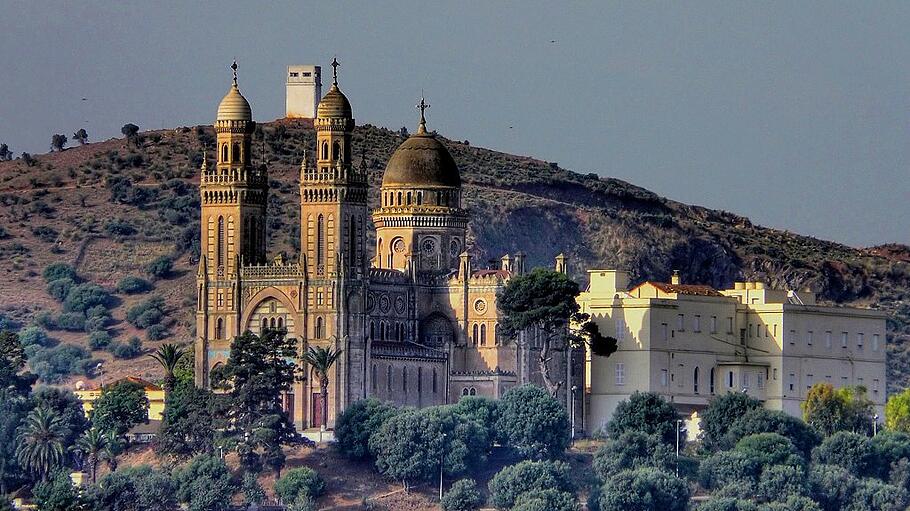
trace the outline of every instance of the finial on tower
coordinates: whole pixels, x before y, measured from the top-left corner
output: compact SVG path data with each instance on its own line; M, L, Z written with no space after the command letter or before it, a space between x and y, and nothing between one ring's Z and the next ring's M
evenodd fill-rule
M207 170L207 152L204 145L203 146L202 153L203 151L201 169L203 171Z
M420 120L418 128L418 134L424 134L427 132L426 127L425 110L431 106L426 103L425 99L422 94L421 100L416 106L420 111Z
M333 85L337 86L337 69L340 64L337 60L337 58L333 57L333 61L331 65L333 68Z
M238 69L237 63L235 58L232 63L231 67L233 74L233 84L235 87L238 85L237 74L237 67Z

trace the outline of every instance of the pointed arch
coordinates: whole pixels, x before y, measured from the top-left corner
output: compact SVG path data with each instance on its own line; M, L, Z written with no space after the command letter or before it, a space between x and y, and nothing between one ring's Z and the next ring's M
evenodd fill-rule
M480 345L482 346L486 346L486 324L481 324L480 327Z
M224 339L224 322L223 318L217 318L215 326L215 338L218 340Z
M216 258L218 267L223 267L225 262L225 224L223 216L219 216L217 222Z
M697 365L694 369L693 374L693 390L695 394L699 394L699 368Z
M228 161L228 146L226 143L222 145L221 158L221 162L223 163L227 163Z
M329 158L329 147L327 142L323 142L322 149L322 158L320 159L326 160L330 159Z
M336 141L333 143L332 150L332 160L337 161L342 157L341 151L341 147L340 142Z
M316 260L317 268L322 268L326 262L324 260L325 256L325 218L321 213L317 219L316 246Z

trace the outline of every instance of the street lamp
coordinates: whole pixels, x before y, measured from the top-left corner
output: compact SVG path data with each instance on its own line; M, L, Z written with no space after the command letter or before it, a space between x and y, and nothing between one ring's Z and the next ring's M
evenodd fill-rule
M571 413L571 439L574 440L575 436L575 406L576 392L578 388L575 384L571 388L571 403L570 407Z
M679 442L680 428L682 420L677 418L676 423L676 476L679 477Z
M877 422L879 418L879 414L875 414L873 417L873 436L877 436Z
M441 451L440 461L439 484L439 498L441 502L443 495L443 470L444 466L445 444L446 433L442 434L443 441L443 445Z
M103 362L99 362L96 367L96 368L99 372L101 382L100 383L101 388L103 389L104 384L103 369Z

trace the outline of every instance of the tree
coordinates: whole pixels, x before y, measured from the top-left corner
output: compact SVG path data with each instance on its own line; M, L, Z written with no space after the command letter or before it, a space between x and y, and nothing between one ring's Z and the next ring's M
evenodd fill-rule
M369 448L369 441L370 435L379 430L386 420L398 413L398 409L394 405L382 402L374 398L369 398L354 402L349 406L337 417L334 434L336 439L336 444L341 453L352 459L366 459L372 457Z
M514 505L511 511L579 511L578 503L575 495L570 492L559 491L554 489L546 489L520 495L516 500Z
M173 393L169 394L162 419L161 427L155 445L156 451L160 454L170 455L180 459L188 459L196 455L212 452L215 439L215 430L220 428L217 411L220 406L217 396L208 390L196 387L192 381L181 381L176 386Z
M593 466L596 474L603 481L622 471L648 467L658 468L667 471L672 471L675 466L674 454L670 446L662 441L660 437L637 431L631 431L622 434L617 438L610 440L598 450L593 459Z
M63 442L66 431L59 417L47 408L38 408L29 413L21 428L17 439L18 443L16 450L18 461L22 467L42 480L46 480L52 472L63 464L64 452Z
M731 451L720 451L703 460L699 466L698 473L698 480L702 487L709 489L723 488L732 485L741 485L748 488L747 493L751 494L762 471L761 462L743 451L729 450Z
M296 440L296 433L282 406L281 396L290 390L296 378L296 366L293 361L297 358L296 341L285 337L284 332L276 330L267 330L260 337L248 331L235 339L231 345L229 359L220 371L213 372L212 379L216 387L229 388L226 414L227 426L223 433L228 445L237 451L245 471L258 472L268 457L274 460L282 445L287 445Z
M86 144L88 138L88 134L84 128L81 128L73 134L73 139L77 141L82 145Z
M176 497L180 502L188 504L190 511L223 511L229 508L232 496L237 490L237 486L233 481L229 470L224 461L215 456L207 455L201 455L194 458L190 463L174 471L174 481L177 486Z
M124 435L130 429L139 424L148 422L148 415L149 401L141 383L125 380L103 389L101 395L94 403L90 416L93 425L105 432L112 432L119 436Z
M531 385L523 385L509 390L501 399L499 409L500 415L497 428L508 446L524 457L533 458L550 458L560 456L570 444L570 424L568 415L562 405L541 388Z
M128 123L121 128L121 132L126 138L128 143L136 144L138 140L138 136L139 128L136 124Z
M775 465L769 467L762 472L757 487L757 493L759 497L767 501L778 501L782 502L793 496L808 496L808 487L805 470L802 466L782 465Z
M173 268L173 259L168 256L160 256L147 264L145 269L148 274L156 278L165 278L170 275Z
M31 154L27 152L22 152L21 157L22 161L29 167L30 167L34 166L36 162L35 161Z
M726 449L734 445L741 439L752 434L763 433L777 433L791 440L803 456L808 456L811 451L819 442L819 436L802 421L781 411L772 411L761 408L749 411L734 421L726 435L722 443Z
M538 368L549 395L556 397L558 391L565 382L554 377L550 370L550 364L554 351L566 351L587 344L595 355L608 356L617 350L617 344L615 339L602 336L596 323L590 320L589 314L581 313L576 298L580 292L579 285L563 273L537 267L530 273L513 277L497 295L497 306L502 314L501 331L508 338L513 338L521 332L532 329L539 333L540 350L537 357Z
M116 287L119 293L132 294L144 293L152 289L151 283L139 277L133 276L127 276L119 280Z
M910 433L910 387L899 393L892 394L888 399L885 408L885 426L890 430Z
M63 446L65 450L71 448L89 426L88 420L86 419L81 400L71 391L67 389L48 387L40 387L34 391L31 398L34 408L46 408L55 414L59 419L64 432L63 439Z
M675 445L677 438L677 420L681 418L673 406L664 400L659 394L652 392L643 393L635 391L629 399L621 402L617 407L607 427L607 431L610 436L615 438L626 432L633 431L639 431L651 435L656 435L667 444ZM679 440L682 444L685 439L684 427L680 425Z
M601 490L600 499L600 511L686 511L691 493L688 484L683 480L667 473L653 468L642 468L637 470L622 472L606 481Z
M460 479L451 485L448 491L442 497L441 504L444 511L476 511L482 503L482 498L474 479Z
M53 263L44 268L42 275L43 279L48 283L52 281L65 278L73 281L77 281L78 277L75 270L71 265L64 263Z
M285 503L290 503L296 501L299 497L304 496L314 499L323 494L325 490L325 483L319 475L313 469L306 467L298 467L290 470L275 483L275 492L281 499Z
M244 495L244 502L247 506L254 505L259 506L265 499L265 492L259 482L256 474L251 472L245 472L243 476L241 489Z
M47 480L43 480L36 484L33 490L35 501L39 509L43 511L78 511L83 509L83 503L78 491L74 486L70 478L69 473L65 470L58 470L51 475Z
M700 420L702 446L708 451L716 451L721 448L724 438L732 424L745 413L762 407L761 402L741 392L729 392L713 398L703 412Z
M873 404L866 396L866 389L862 387L845 387L835 390L831 383L817 383L811 387L807 393L806 401L801 404L804 421L812 427L823 436L829 436L838 431L864 432L870 429L873 415Z
M698 507L698 511L759 511L759 507L753 502L749 500L739 499L734 497L720 496L713 496Z
M165 373L163 386L166 399L173 391L176 385L176 378L174 374L175 369L186 352L184 348L172 343L165 343L158 348L154 354L148 356L153 359L163 368Z
M17 334L0 329L0 396L7 395L9 399L14 396L26 396L37 377L25 371L28 360L24 347Z
M559 461L534 461L526 460L513 465L507 466L494 475L488 484L491 503L498 509L511 509L520 495L551 489L561 492L574 493L575 487L571 480L569 465Z
M52 136L51 147L52 150L62 151L67 143L68 140L66 136L62 134L55 134Z
M849 505L844 508L848 511L900 511L906 509L908 502L908 495L905 490L872 478L865 478L859 480L852 495Z
M311 373L315 375L319 382L322 405L322 417L327 421L328 413L328 397L329 375L331 368L340 356L343 350L318 346L310 346L302 358L305 363L309 365ZM323 430L325 426L323 423Z
M17 457L17 440L18 430L30 411L30 403L24 396L8 390L0 390L0 495L6 495L11 488L15 488L25 480L24 471L20 466ZM4 361L0 356L0 362Z
M759 433L742 438L736 445L733 450L744 454L756 461L764 468L775 465L788 465L802 468L805 462L798 450L791 440L777 433Z
M910 490L910 453L910 434L897 431L885 431L880 432L869 441L874 453L873 457L876 461L878 477L884 479L891 478L893 483L896 477L907 480L907 484L901 484L900 486ZM894 473L903 459L904 467L900 471L905 471L906 475L899 475Z
M76 442L73 449L83 458L83 466L87 468L93 484L96 482L97 470L103 455L107 447L107 439L104 434L100 429L93 427L85 432Z
M840 431L827 438L811 452L814 463L834 465L842 467L853 474L867 474L875 472L876 466L875 452L869 438L855 433Z
M12 151L10 151L8 145L4 143L0 143L0 161L8 161L12 159Z
M808 479L811 496L821 507L825 511L841 511L849 504L856 489L859 484L859 480L842 467L831 465L821 465L815 464L809 470Z
M790 495L781 501L768 503L760 507L758 511L823 511L818 503L807 497L798 495Z
M501 415L500 400L477 396L463 396L459 400L452 408L454 413L463 417L473 420L486 427L488 436L491 442L501 441L506 442L502 438L498 425Z
M103 477L98 485L92 485L87 492L87 499L91 504L90 509L98 511L170 511L177 508L175 493L175 485L166 472L155 470L145 464L113 472Z

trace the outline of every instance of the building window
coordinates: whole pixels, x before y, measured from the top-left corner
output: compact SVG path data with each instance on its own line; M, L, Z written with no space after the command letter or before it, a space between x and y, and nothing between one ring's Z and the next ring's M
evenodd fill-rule
M777 381L778 377L778 370L779 369L775 368L772 370L772 374L773 380Z
M616 385L625 385L625 380L624 363L615 363L615 381Z
M709 392L713 395L715 391L715 369L712 367L709 372Z
M734 375L733 371L728 371L728 388L733 388L734 384Z
M806 386L807 390L811 388L813 384L813 380L814 378L813 374L807 374L806 377Z
M695 315L694 318L693 324L693 328L694 332L699 333L701 332L700 323L701 316L699 315Z
M757 388L761 390L762 389L764 389L764 376L765 375L760 372L756 374L756 378Z
M241 155L240 144L236 143L234 143L232 147L232 162L236 163L241 162Z
M832 347L832 332L830 331L826 331L825 334L825 347L829 349Z
M218 217L216 252L217 265L220 267L224 267L225 255L225 228L223 215Z
M812 346L813 342L813 336L814 332L811 330L810 329L807 333L807 344L808 346Z
M469 394L469 392L468 388L464 388L462 391L462 396L468 396Z
M329 152L328 143L324 142L322 146L322 159L324 160L328 160L329 158Z
M847 348L848 344L848 332L842 332L841 336L841 340L842 348Z
M475 323L472 328L472 343L475 347L476 346L478 345L479 333L479 327L477 323Z
M788 343L791 345L795 345L797 337L796 331L794 330L790 330L789 332L789 336Z
M375 364L372 364L371 371L371 377L372 383L371 381L372 390L376 392L377 384L377 368Z
M216 339L223 339L224 337L224 326L223 319L219 317L216 321L215 335Z
M374 341L375 337L375 323L374 321L370 321L369 330L369 339Z
M403 366L402 371L402 391L406 393L408 389L407 385L408 375L408 368Z
M742 385L743 389L746 390L750 388L750 373L745 371L743 371L741 375Z
M711 321L711 333L716 335L717 331L717 316L712 316Z
M472 387L471 387L469 391L469 395L472 396L476 396L476 388Z
M223 308L224 306L224 291L220 290L217 293L216 303L218 308Z
M314 338L321 339L325 337L325 332L324 321L322 317L316 317L315 323Z
M267 318L262 318L261 326L261 330L262 332L266 331L269 327L268 320Z
M879 334L873 334L872 339L872 351L878 352L879 348Z
M684 326L684 314L678 314L677 317L677 330L681 332L685 331Z
M731 334L731 336L734 332L734 329L733 318L728 316L727 321L727 334Z
M874 379L873 382L873 394L874 396L878 396L880 388L880 383L879 379Z
M325 263L324 259L325 257L325 233L324 216L320 214L317 219L316 246L316 259L317 271L321 273L322 268Z
M387 392L391 393L392 383L392 375L393 377L392 369L391 365L387 365Z
M616 333L616 337L617 341L623 341L625 337L625 321L622 319L616 319L615 324Z
M437 393L437 372L435 368L433 368L432 373L432 391L433 393Z
M864 342L864 334L862 333L857 333L857 350L863 350Z
M789 379L788 383L788 387L790 391L794 391L796 378L795 379L795 375L796 374L790 373L788 377Z
M749 338L751 338L755 337L753 325L751 322L748 326Z
M666 387L668 384L668 370L666 369L662 369L661 372L661 386Z
M482 346L486 346L486 325L481 323L480 328L480 345Z
M699 393L699 368L695 366L693 374L693 385L694 393L697 394Z
M661 325L662 331L662 335L663 341L668 341L669 339L668 331L669 331L667 323L662 323Z

